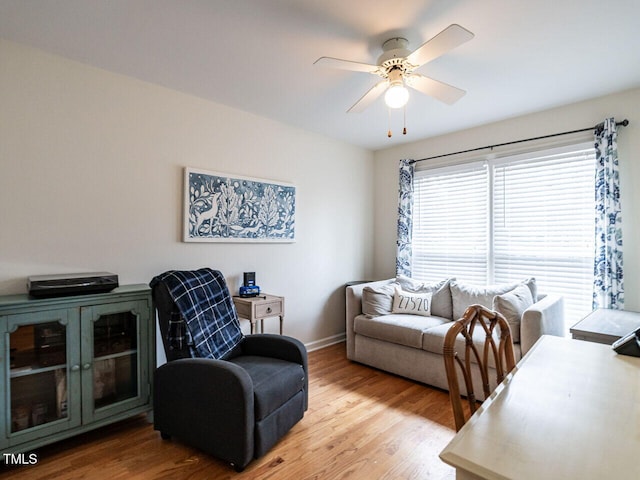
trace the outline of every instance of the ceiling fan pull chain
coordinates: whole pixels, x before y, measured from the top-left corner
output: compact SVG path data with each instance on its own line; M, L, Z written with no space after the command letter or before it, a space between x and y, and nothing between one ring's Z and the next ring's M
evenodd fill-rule
M389 127L387 136L390 138L392 137L391 124L391 109L392 108L388 107L388 125Z
M403 109L403 135L406 135L407 131L406 126L406 104Z

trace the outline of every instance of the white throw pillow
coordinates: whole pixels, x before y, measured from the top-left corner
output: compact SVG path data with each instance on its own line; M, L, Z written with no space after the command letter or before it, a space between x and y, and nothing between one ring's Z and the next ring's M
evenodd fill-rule
M402 275L398 275L395 280L400 286L402 290L415 293L426 293L433 292L431 307L432 315L449 319L453 319L453 314L452 299L450 287L450 282L456 279L446 279L439 282L431 283L427 283L415 280L409 277Z
M419 293L408 292L396 287L393 300L392 313L401 314L410 314L426 316L431 316L431 305L433 292Z
M520 325L523 313L528 308L534 303L530 288L526 285L522 284L511 291L500 295L496 295L493 300L493 309L503 315L509 324L512 338L514 343L520 342Z

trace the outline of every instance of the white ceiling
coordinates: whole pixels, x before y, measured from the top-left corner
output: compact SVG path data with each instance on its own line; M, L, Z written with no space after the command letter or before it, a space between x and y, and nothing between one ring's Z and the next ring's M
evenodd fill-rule
M163 0L0 0L0 37L28 45L121 74L128 75L370 149L378 149L640 86L640 0ZM406 111L408 135L402 136L402 110L391 112L392 139L387 138L389 115L382 98L363 113L345 113L379 78L368 74L322 68L312 64L319 56L330 56L375 64L383 41L398 34L408 39L413 50L454 22L473 32L476 38L417 70L421 73L466 90L468 94L451 107L413 91Z

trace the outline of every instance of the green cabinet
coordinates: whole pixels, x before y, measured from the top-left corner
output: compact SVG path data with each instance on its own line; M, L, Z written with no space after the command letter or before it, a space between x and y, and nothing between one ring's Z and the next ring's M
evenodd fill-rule
M23 453L43 445L116 421L151 410L152 373L155 368L155 327L150 289L145 285L121 286L108 293L34 300L25 295L0 296L0 373L0 453Z

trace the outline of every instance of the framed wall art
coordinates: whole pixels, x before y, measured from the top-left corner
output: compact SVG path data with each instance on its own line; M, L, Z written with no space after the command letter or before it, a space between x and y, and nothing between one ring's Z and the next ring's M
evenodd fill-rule
M290 184L261 179L209 171L186 167L184 174L184 242L295 242L295 209L296 187Z

